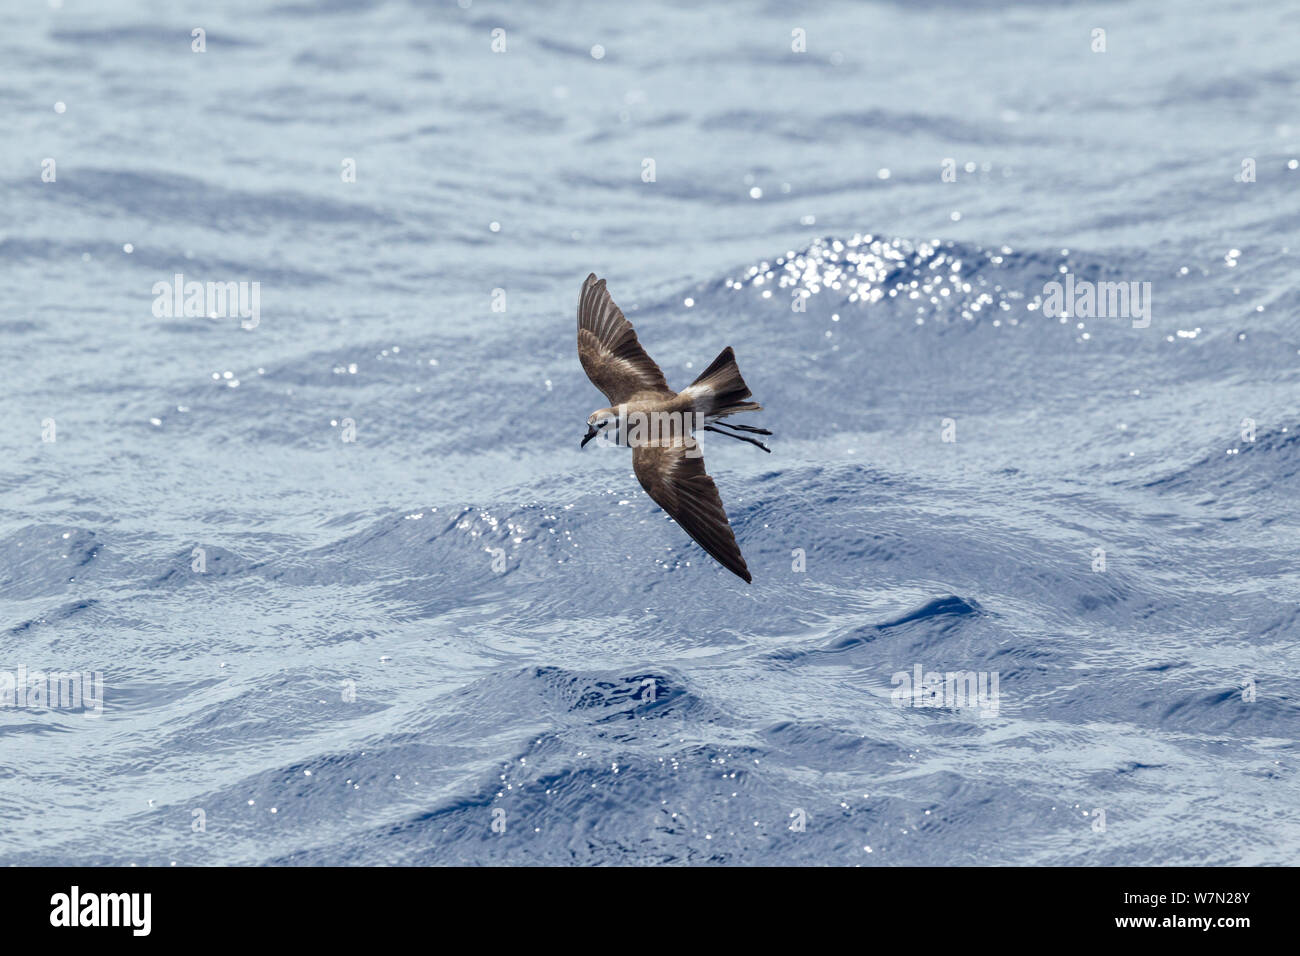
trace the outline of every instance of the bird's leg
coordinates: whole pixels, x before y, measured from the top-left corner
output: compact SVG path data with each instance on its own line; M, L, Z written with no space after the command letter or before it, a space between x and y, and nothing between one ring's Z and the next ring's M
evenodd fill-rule
M755 439L736 434L728 431L724 431L714 427L713 425L705 425L704 431L712 431L719 434L756 445L766 452L770 453L771 449L764 444Z
M712 424L714 424L755 434L770 435L774 433L770 430L742 424L731 423L719 420Z

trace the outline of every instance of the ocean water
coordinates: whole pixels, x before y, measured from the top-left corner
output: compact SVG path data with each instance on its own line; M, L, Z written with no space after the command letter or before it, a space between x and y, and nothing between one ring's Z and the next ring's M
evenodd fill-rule
M1300 852L1300 330L1299 5L978 3L640 4L108 2L0 3L1 346L5 419L0 452L0 861L21 864L1287 864ZM715 564L640 491L626 449L578 447L588 413L607 403L585 379L574 349L577 291L588 271L601 275L676 388L730 344L773 432L772 453L708 435L704 452L755 580L748 586ZM1048 314L1049 282L1137 284L1145 315ZM168 315L159 285L257 282L257 314ZM29 697L18 674L102 674L102 709ZM985 706L899 695L916 670L984 678Z

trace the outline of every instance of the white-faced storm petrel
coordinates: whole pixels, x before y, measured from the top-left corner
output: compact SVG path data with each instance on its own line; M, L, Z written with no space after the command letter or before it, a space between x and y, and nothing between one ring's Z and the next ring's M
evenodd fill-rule
M631 325L609 295L605 281L590 274L582 287L578 311L578 354L587 376L612 404L589 415L583 447L596 436L633 447L633 469L642 487L696 542L725 567L749 583L751 579L713 480L707 473L694 431L700 429L740 439L771 452L763 443L722 428L770 436L767 429L718 421L729 415L762 409L760 404L746 400L752 395L739 372L731 346L724 349L696 380L679 393L669 388L660 369L642 348Z

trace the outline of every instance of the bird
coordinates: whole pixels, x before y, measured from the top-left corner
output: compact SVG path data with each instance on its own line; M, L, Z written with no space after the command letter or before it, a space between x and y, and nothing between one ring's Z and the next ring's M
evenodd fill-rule
M763 442L735 432L771 435L766 429L720 421L729 415L762 410L741 375L730 345L687 387L676 393L668 385L661 370L640 344L635 331L607 290L606 281L591 273L582 285L577 316L578 357L588 378L611 404L590 414L580 450L594 438L632 447L634 472L643 489L679 526L721 565L748 583L753 579L738 545L712 476L706 472L695 430L704 430L726 435L771 451Z

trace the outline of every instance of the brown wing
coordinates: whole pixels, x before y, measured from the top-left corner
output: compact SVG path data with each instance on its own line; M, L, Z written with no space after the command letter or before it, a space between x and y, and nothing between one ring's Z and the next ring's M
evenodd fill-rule
M647 493L702 547L722 565L749 583L752 579L737 543L713 480L706 472L702 456L687 457L684 444L659 446L643 445L633 447L633 463L636 476Z
M594 385L605 394L613 407L622 403L638 392L657 391L671 394L661 371L640 345L633 328L607 292L605 280L597 280L595 274L590 274L583 285L578 311L578 353L585 372Z

